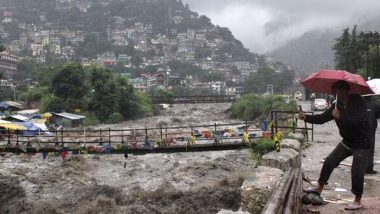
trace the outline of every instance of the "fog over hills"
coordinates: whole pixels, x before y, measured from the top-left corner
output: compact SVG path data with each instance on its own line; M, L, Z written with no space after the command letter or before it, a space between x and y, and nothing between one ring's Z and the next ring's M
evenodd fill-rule
M304 73L310 73L314 71L318 70L322 68L334 68L334 53L331 49L335 41L335 38L339 36L340 31L324 30L326 31L311 31L304 34L299 38L291 40L285 45L275 50L268 54L274 58L283 62L289 64L293 65L295 69L299 72Z
M348 27L351 31L355 24L358 24L358 31L380 31L380 16L378 16L362 24L352 23L351 25L344 25L330 29L314 31L310 31L304 34L299 38L288 41L285 45L267 54L278 60L279 60L285 63L292 64L296 69L298 71L302 73L309 73L324 68L334 68L334 51L331 49L335 42L335 39L341 35L344 29Z
M380 28L380 24L378 16L380 8L380 1L376 0L347 1L345 0L312 0L308 1L294 0L282 1L284 0L210 0L206 1L202 0L183 0L191 8L203 15L210 17L213 22L218 25L229 28L236 37L240 41L253 52L262 54L273 55L278 60L294 64L297 69L303 72L310 72L323 66L334 66L333 52L330 50L335 38L340 35L343 29L347 27L352 28L356 23L360 28L376 30Z

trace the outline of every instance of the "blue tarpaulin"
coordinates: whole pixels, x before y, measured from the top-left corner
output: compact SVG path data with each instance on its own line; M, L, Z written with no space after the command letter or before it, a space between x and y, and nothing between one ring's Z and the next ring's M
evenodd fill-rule
M4 102L0 102L0 109L8 109L9 106L5 103Z
M41 129L33 123L31 122L16 122L16 124L23 126L28 129L24 131L19 132L23 135L38 135Z

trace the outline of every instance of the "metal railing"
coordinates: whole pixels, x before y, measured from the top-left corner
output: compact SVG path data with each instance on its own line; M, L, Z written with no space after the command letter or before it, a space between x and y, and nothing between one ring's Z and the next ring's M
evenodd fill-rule
M241 148L247 146L247 142L243 142L243 131L250 133L250 138L262 138L263 131L258 128L258 124L251 121L246 121L237 123L198 125L167 127L161 127L125 129L91 129L87 128L77 129L63 129L54 131L44 132L39 131L34 133L29 130L19 131L13 132L9 130L0 131L0 151L7 152L31 152L60 151L64 149L67 151L78 151L86 149L91 146L90 152L97 153L96 149L92 147L102 147L99 153L105 152L112 153L129 153L166 152L175 152L188 151L191 146L193 151L213 150Z
M301 130L309 140L309 131L311 132L311 136L312 142L314 139L314 126L315 125L311 124L311 127L308 127L306 122L303 122L304 126L299 128L298 124L299 122L296 115L298 114L298 112L292 111L287 111L273 110L275 111L271 111L271 120L273 124L271 124L271 131L272 135L276 133L278 133L279 130L284 129L285 129L294 133L297 131L295 130ZM305 112L313 115L315 113L313 112Z
M234 95L206 95L204 96L151 96L150 99L153 104L158 104L162 103L171 104L181 103L185 104L190 103L224 103L235 102L238 96Z

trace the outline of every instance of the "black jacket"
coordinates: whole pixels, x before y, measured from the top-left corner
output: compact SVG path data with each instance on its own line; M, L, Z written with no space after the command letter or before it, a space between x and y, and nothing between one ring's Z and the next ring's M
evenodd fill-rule
M366 104L366 109L368 116L370 127L371 134L375 134L377 128L378 122L377 124L377 119L380 118L380 106L373 101L371 97L367 97L365 98Z
M368 136L369 123L368 118L366 111L366 108L363 107L360 111L345 108L342 104L338 102L338 108L341 114L341 118L335 121L339 129L339 132L343 139L343 143L350 148L355 149L369 149L370 147ZM325 123L334 119L332 112L335 107L335 102L330 107L330 108L321 114L315 115L307 115L305 121L309 123L317 124L321 124Z

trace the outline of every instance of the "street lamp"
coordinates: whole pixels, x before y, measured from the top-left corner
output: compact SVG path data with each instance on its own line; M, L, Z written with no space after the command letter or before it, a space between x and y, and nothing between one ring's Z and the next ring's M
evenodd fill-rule
M369 48L370 42L369 38L372 37L372 31L364 31L366 32L361 31L360 36L361 37L365 39L364 42L365 42L366 58L366 80L368 80L369 66Z
M376 42L376 56L375 63L373 63L376 76L377 75L379 75L378 73L378 69L379 63L378 65L379 55L379 37L380 37L379 33L375 31L373 35L374 38Z
M13 99L16 103L16 85L15 85L10 86L13 88L13 98L15 99Z

